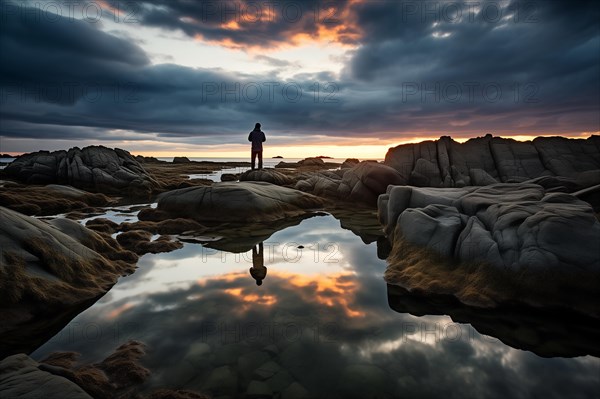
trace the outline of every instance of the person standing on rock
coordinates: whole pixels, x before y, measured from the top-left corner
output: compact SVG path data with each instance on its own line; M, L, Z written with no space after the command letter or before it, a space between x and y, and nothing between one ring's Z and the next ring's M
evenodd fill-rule
M248 140L252 143L251 152L251 169L254 170L255 166L256 157L258 157L258 169L262 169L263 161L263 147L262 143L266 141L265 133L261 131L261 123L256 123L253 131L249 133Z

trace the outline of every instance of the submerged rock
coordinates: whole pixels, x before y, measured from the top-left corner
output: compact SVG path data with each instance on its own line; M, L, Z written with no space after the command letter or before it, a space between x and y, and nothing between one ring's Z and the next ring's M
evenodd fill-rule
M177 217L193 219L199 222L211 222L215 223L228 222L246 223L251 222L267 222L302 215L312 210L323 206L323 200L319 197L296 190L264 182L247 182L224 182L216 183L211 186L185 188L164 193L159 196L157 209L140 213L139 217L145 220L157 220Z
M82 149L75 147L68 150L50 152L42 151L26 154L19 157L4 169L4 173L8 176L28 184L66 184L81 189L108 194L126 195L134 197L146 197L159 188L158 182L151 177L142 166L129 152L119 149L111 149L101 146L90 146Z
M497 300L518 300L568 305L575 300L560 301L572 293L557 288L571 286L580 296L599 294L600 270L600 252L597 244L600 240L600 225L590 205L569 194L561 193L547 193L542 186L531 184L496 184L484 187L467 187L460 189L421 188L406 186L390 186L386 194L379 197L379 218L393 245L387 276L389 282L424 291L452 291L461 300L491 304ZM487 286L486 278L492 279L492 275L508 284L509 288ZM440 265L454 261L470 266L462 268ZM583 306L592 313L600 312L594 303ZM524 291L518 298L507 298L516 293L515 286ZM411 248L421 248L428 250L417 256ZM439 267L429 267L427 262L440 263Z

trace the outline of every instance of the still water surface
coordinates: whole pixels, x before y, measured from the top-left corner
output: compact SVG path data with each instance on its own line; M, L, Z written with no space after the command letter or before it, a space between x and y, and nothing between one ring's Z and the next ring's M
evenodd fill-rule
M144 389L155 387L191 389L217 396L238 397L250 391L306 394L321 398L415 397L472 398L595 398L600 390L600 359L591 356L572 358L542 358L531 352L511 348L495 338L480 334L468 324L455 323L447 316L416 316L391 310L384 280L385 261L378 259L376 243L367 244L352 232L341 228L339 220L328 214L307 219L298 225L278 231L263 242L262 253L250 251L238 254L211 249L195 243L186 243L182 249L164 254L149 254L141 257L136 273L123 278L98 302L71 321L62 331L32 354L38 360L56 350L81 352L83 361L100 361L126 340L135 339L144 342L149 350L142 362L153 374ZM252 275L264 276L261 262L268 269L260 287ZM125 213L109 215L115 218L132 218Z

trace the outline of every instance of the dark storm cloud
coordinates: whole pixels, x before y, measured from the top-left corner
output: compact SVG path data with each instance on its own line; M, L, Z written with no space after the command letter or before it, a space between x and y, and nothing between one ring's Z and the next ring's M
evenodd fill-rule
M283 0L279 1L213 0L203 1L169 0L124 2L116 0L108 1L115 7L127 9L136 20L145 25L180 31L191 37L200 37L205 40L219 42L235 47L257 46L261 48L286 44L298 34L317 37L323 27L340 30L337 39L341 42L348 42L355 29L345 26L342 16L345 15L350 3L344 0Z
M173 64L152 65L143 49L124 35L114 36L87 22L66 18L34 18L32 10L2 1L0 46L4 57L0 67L0 134L5 137L22 138L137 140L152 132L152 138L179 140L195 144L222 144L243 142L241 135L259 118L268 133L275 130L281 143L294 143L309 135L367 139L450 133L477 134L563 133L600 130L598 115L600 83L600 37L598 29L598 9L590 2L565 3L561 2L483 2L477 10L467 3L409 2L383 1L379 2L337 3L336 10L346 18L323 26L361 32L339 79L332 72L300 73L285 82L267 74L232 74L223 69L190 68ZM179 29L188 34L242 46L268 47L302 32L314 35L320 28L307 12L299 21L276 19L259 24L241 20L239 30L222 28L235 14L207 14L200 2L137 2L139 23L169 29ZM265 54L256 58L281 70L295 66ZM306 8L322 7L324 3L303 4Z

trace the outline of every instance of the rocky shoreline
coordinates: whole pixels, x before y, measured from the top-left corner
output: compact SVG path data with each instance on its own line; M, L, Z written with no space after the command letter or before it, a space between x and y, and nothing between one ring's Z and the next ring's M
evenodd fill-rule
M505 308L556 309L596 320L600 318L600 310L595 299L600 295L600 136L587 139L541 138L525 143L488 136L460 144L444 136L439 141L405 145L390 149L383 163L350 159L339 165L315 157L293 164L280 163L276 168L222 175L222 182L188 177L233 167L248 168L248 163L207 163L180 159L172 163L97 146L22 155L0 172L1 253L0 313L6 322L0 331L3 356L29 352L110 289L120 276L134 272L138 257L146 253L168 252L180 248L183 242L196 242L234 252L244 252L275 232L321 212L340 214L341 227L351 229L366 242L378 242L378 255L389 261L385 279L391 287L401 287L403 296L426 298L446 297L473 311ZM116 223L107 219L93 219L84 226L77 221L116 205L141 203L136 223ZM39 368L21 355L10 362ZM44 222L40 217L61 214ZM6 388L0 378L0 394Z

